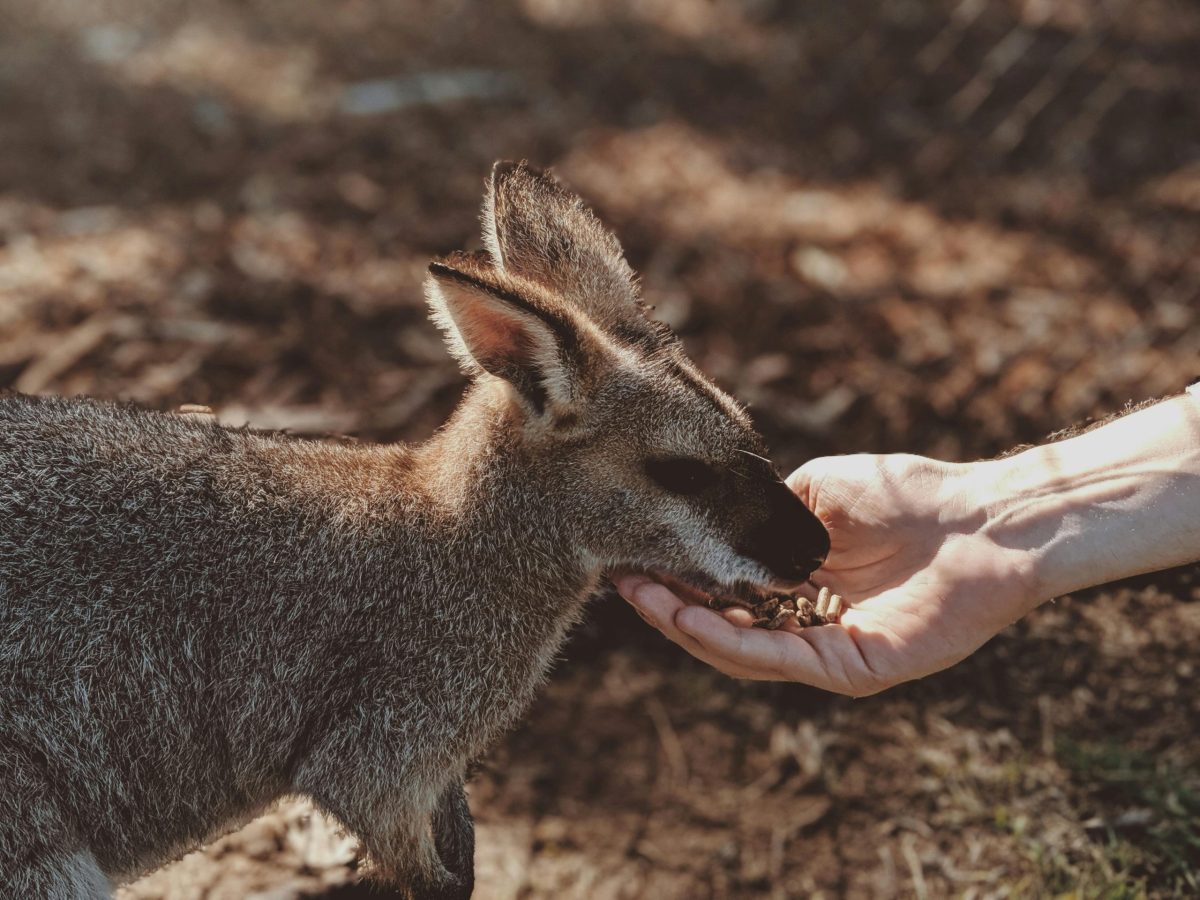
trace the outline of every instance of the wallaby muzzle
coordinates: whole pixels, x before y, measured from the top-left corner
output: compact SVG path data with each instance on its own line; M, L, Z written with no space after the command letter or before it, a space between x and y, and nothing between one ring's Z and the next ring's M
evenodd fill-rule
M830 549L830 538L827 530L820 520L800 501L786 484L780 481L772 483L766 488L768 516L749 530L740 552L764 565L780 583L797 586L807 580L813 572L823 564Z

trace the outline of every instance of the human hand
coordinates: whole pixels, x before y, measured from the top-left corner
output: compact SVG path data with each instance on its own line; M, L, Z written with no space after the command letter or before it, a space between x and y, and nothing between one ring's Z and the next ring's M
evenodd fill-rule
M668 588L642 575L617 576L616 587L647 621L698 658L734 677L794 681L853 696L864 696L947 667L961 660L1045 598L1038 596L1030 550L997 540L988 515L989 463L948 464L913 455L846 455L814 460L792 474L788 484L829 529L832 550L813 581L841 595L849 607L838 624L807 628L789 626L773 632L752 627L746 609L718 612L688 603Z

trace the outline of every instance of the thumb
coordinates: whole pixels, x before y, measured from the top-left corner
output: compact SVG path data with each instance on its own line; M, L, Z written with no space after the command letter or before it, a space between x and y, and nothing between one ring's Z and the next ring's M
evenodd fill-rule
M821 483L829 473L833 459L828 457L823 457L810 460L794 471L784 481L797 497L810 509L815 509L818 490Z

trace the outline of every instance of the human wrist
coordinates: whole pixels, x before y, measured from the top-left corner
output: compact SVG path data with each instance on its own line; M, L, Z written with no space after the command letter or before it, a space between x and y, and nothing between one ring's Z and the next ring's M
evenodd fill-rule
M986 516L984 529L999 546L1022 549L1029 554L1030 585L1040 601L1097 584L1200 559L1200 412L1200 398L1185 396L1173 398L1076 437L1027 450L1009 457L980 464L974 478Z
M1039 446L984 464L991 484L982 507L985 513L984 531L995 544L1024 553L1032 607L1053 598L1083 588L1102 560L1111 559L1100 536L1089 531L1086 519L1104 490L1093 477L1086 477L1078 470L1064 471L1060 453ZM1121 576L1104 573L1099 575L1100 582Z

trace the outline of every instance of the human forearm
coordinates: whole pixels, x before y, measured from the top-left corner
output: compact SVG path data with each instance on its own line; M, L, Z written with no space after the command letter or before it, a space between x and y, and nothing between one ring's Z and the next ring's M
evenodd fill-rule
M1056 443L1036 447L1006 459L983 463L972 478L987 510L987 532L999 545L1028 551L1034 588L1038 601L1096 584L1200 560L1200 397L1186 393L1131 414L1079 436Z

